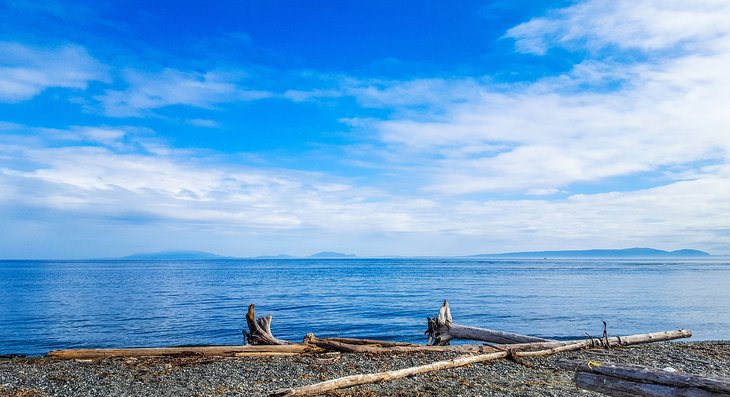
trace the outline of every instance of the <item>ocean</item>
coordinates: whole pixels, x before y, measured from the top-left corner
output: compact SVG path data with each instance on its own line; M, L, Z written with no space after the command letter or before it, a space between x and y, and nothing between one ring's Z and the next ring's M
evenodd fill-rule
M54 349L241 344L247 306L255 302L258 316L273 314L272 331L279 338L300 342L308 331L322 337L357 337L425 343L426 317L436 315L443 300L448 298L455 323L561 339L600 336L604 320L611 336L684 328L692 329L695 340L730 339L730 261L713 259L691 260L505 260L459 258L347 259L316 259L164 261L0 261L0 354L40 355Z

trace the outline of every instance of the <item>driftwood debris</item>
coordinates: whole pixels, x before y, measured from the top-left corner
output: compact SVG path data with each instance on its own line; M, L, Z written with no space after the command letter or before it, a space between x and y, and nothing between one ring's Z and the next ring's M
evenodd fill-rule
M243 356L252 355L257 356L295 354L322 350L315 346L293 345L268 345L254 346L250 345L236 346L200 346L180 347L146 348L102 349L73 349L49 351L48 357L60 359L90 359L112 357L132 357L155 356L190 356L194 355L223 357L228 356Z
M333 351L351 353L377 353L408 352L419 351L426 346L400 342L391 342L365 339L343 338L317 338L314 334L310 333L304 337L304 344L316 346L326 350Z
M562 368L575 371L575 381L577 386L583 389L595 391L611 396L623 397L628 395L633 396L664 396L709 397L730 396L730 379L707 377L633 365L591 362L571 361L558 361L558 365Z
M488 329L460 325L453 323L448 301L445 299L437 317L428 318L428 328L426 332L429 338L429 344L444 346L449 344L450 340L457 339L463 339L505 344L520 343L543 342L550 341L547 339L514 333Z
M520 358L545 356L564 351L576 350L596 346L602 343L614 346L624 346L682 338L691 336L691 332L687 330L670 331L606 338L605 342L592 339L562 342L543 342L527 343L516 345L496 345L492 347L502 351L476 355L465 355L449 360L439 361L434 363L398 370L367 374L352 375L302 387L279 390L271 394L272 397L293 396L311 396L321 394L333 390L352 386L393 380L417 374L445 369L454 368L471 364L511 357Z
M245 341L252 345L287 345L292 343L274 337L271 331L272 314L270 314L264 317L255 318L255 311L254 313L255 304L250 304L247 311L246 320L250 332L242 331Z

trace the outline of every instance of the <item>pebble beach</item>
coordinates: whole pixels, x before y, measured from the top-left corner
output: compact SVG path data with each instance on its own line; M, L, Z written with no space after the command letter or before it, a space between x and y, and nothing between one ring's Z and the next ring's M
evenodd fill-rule
M45 357L5 357L0 360L0 397L90 396L157 396L162 397L185 396L267 396L276 390L305 385L349 375L386 371L420 365L455 357L459 353L420 353L384 355L325 353L266 357L210 357L200 356L166 357L112 358L89 360L62 360ZM601 396L575 388L571 371L559 369L555 364L560 360L584 360L642 365L659 368L669 367L686 373L730 378L730 341L704 341L700 342L667 342L609 349L588 349L517 361L501 360L476 364L459 368L432 372L394 381L348 388L325 394L331 396Z

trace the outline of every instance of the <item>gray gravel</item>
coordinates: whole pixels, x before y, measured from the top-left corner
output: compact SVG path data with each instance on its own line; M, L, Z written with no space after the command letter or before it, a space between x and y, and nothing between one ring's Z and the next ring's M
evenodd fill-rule
M212 358L205 357L149 358L118 358L98 360L55 360L47 358L0 358L0 396L24 397L75 396L265 396L276 389L305 385L342 376L395 369L424 364L457 356L450 353L431 353L388 355L330 354L276 357ZM570 371L560 370L554 365L558 359L575 359L638 364L661 368L669 366L681 371L697 374L730 377L730 342L690 342L686 343L663 343L605 350L597 349L563 353L551 356L526 360L520 364L505 360L477 364L466 367L429 373L409 378L379 384L354 387L328 394L337 396L600 396L576 389Z

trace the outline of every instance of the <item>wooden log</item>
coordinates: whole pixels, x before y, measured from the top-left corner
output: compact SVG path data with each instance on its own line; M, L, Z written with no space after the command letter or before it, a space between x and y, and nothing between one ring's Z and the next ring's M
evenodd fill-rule
M255 305L250 303L246 316L246 319L249 330L248 334L244 329L242 332L246 341L250 344L255 345L281 345L292 344L290 342L279 339L273 336L270 328L272 319L272 314L256 319L254 311Z
M440 308L438 316L433 318L428 318L428 328L426 332L429 338L428 344L439 345L448 345L451 339L459 339L474 340L504 344L519 343L546 342L550 340L537 337L508 332L475 327L458 325L453 323L448 301L444 300L442 307Z
M681 388L651 383L640 383L598 374L584 372L576 373L575 380L577 386L582 389L599 392L609 396L618 397L635 397L639 396L646 397L711 397L730 396L730 394L709 392L698 388Z
M320 394L337 389L358 385L398 379L414 375L443 369L454 368L480 362L494 360L506 357L508 352L497 352L481 355L476 355L464 356L449 360L440 361L425 365L397 370L368 374L354 375L335 379L303 387L286 389L276 391L269 395L273 397L294 396L311 396Z
M610 347L625 346L687 338L692 336L691 330L683 329L674 330L624 336L608 337L601 339L591 339L558 342L518 344L494 345L494 347L504 349L516 350L547 349L543 350L530 352L525 352L520 356L527 357L535 357L541 352L549 350L555 352L566 351L566 346L576 346L580 345L580 348L597 347ZM569 351L573 348L567 348Z
M391 343L371 340L366 341L382 343L385 345L375 344L361 344L362 340L358 339L358 344L352 344L339 341L349 339L347 338L317 338L314 334L310 333L305 336L304 341L305 344L316 346L325 350L349 353L365 353L376 354L399 353L426 352L441 352L452 351L481 353L492 352L497 352L502 350L484 345L442 346L429 346L395 342Z
M421 346L423 345L409 343L405 342L396 342L375 340L369 339L351 338L333 337L328 338L318 338L321 340L325 340L338 342L357 345L378 345L383 347L406 346Z
M322 351L314 346L309 346L301 344L292 344L290 345L265 345L255 346L251 345L235 346L204 346L182 347L144 348L104 349L71 349L50 351L47 355L52 358L63 359L87 359L113 357L170 356L184 356L191 355L214 356L234 356L240 353L254 353L262 355L270 354L275 355L286 353L298 354L315 351Z
M489 361L509 357L532 357L548 355L563 351L577 350L583 348L590 347L595 343L593 339L568 342L550 342L557 344L552 347L534 351L505 350L500 352L475 355L468 355L449 360L436 362L431 364L397 370L369 374L353 375L306 386L275 391L270 396L274 397L283 396L310 396L341 388L364 384L393 380L417 374L444 369L454 368L475 363ZM686 337L692 333L685 330L674 331L635 335L622 337L608 338L608 343L622 341L622 345L627 345L657 341L661 338L677 338ZM545 342L539 342L531 345L536 346L544 346ZM523 344L518 348L525 349L532 344ZM507 348L512 345L501 345Z
M589 373L631 382L656 384L681 389L699 389L708 392L730 396L730 379L695 375L679 372L671 372L637 365L605 363L574 361L563 360L558 362L559 367L576 371L576 373ZM602 384L609 388L612 381L604 379Z

